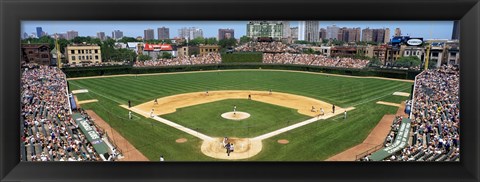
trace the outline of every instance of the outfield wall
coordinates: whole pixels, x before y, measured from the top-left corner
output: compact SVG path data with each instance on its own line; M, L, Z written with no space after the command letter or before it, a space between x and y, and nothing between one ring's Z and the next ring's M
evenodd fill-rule
M62 69L68 78L92 76L127 74L135 74L158 73L179 72L194 71L217 70L240 69L265 69L288 70L316 72L335 74L355 76L372 76L392 78L405 79L414 80L416 75L421 71L399 70L386 69L376 68L356 69L329 67L324 67L305 65L275 64L251 63L228 63L226 64L194 65L171 66L157 67L144 67L140 68L128 66L102 67L89 67L67 68Z

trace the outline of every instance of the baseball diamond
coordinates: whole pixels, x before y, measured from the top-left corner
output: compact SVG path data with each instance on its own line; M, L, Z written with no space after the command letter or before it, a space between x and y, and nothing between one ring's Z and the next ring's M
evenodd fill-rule
M362 142L385 114L395 114L398 108L391 105L376 104L380 101L399 104L408 97L392 95L396 92L411 93L412 81L403 80L340 76L305 72L269 70L229 70L227 71L201 71L197 72L100 77L93 77L69 79L70 90L89 90L75 95L79 101L96 99L98 102L86 102L80 107L92 110L96 113L146 157L150 160L157 160L159 155L168 156L168 160L179 161L243 160L256 161L272 161L276 160L291 161L325 160ZM233 105L237 105L237 110L252 115L244 120L235 121L222 118L221 114L233 111ZM219 144L226 135L235 145L235 150L229 157ZM128 119L128 101L131 101L131 109L137 117ZM288 144L279 144L277 140L289 140ZM349 117L344 120L343 113L346 109ZM180 138L186 139L182 144L175 141ZM150 118L150 112L154 108L154 116ZM331 108L335 104L335 114ZM205 94L205 90L209 90L209 95ZM156 98L158 104L153 103Z

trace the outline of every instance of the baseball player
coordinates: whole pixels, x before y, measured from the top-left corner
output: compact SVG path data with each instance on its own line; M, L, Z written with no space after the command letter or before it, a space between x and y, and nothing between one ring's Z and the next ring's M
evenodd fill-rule
M206 90L206 94L208 97L209 93L208 90Z
M321 108L320 110L321 112L322 117L324 114L325 114L323 108Z
M335 105L332 105L332 108L334 114L335 112Z
M132 119L132 113L133 112L129 111L129 119Z
M236 115L236 106L235 104L233 109L234 115Z
M152 108L150 113L150 117L153 118L154 116L154 108Z
M231 153L230 148L230 143L227 143L226 147L225 145L227 156L230 156L230 151Z
M228 141L228 137L224 137L223 141L222 142L223 147L226 148L227 143Z
M312 112L316 112L316 110L314 106L312 106L311 111Z
M345 109L344 114L344 119L348 118L347 117L347 111Z
M131 108L131 102L132 101L128 100L128 107Z
M273 94L272 93L272 89L269 90L269 95Z
M154 103L154 105L158 105L158 101L157 98L155 98Z

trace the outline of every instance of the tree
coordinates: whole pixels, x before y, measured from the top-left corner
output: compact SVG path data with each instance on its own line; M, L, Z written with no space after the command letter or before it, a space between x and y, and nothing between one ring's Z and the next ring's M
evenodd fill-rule
M338 45L339 46L345 44L345 43L346 42L335 39L333 39L331 43L334 45Z
M246 36L242 36L241 38L240 36L240 44L243 44L251 41L251 38Z
M138 42L136 41L138 40L133 37L122 37L121 39L116 42L120 42L125 43L130 42Z
M172 54L168 52L164 52L161 56L161 58L166 59L170 59L174 56Z
M229 47L233 47L236 46L237 42L236 39L232 38L228 39L223 39L218 42L218 46L219 45L223 48Z
M202 37L197 37L197 38L190 40L188 44L191 45L196 45L203 44L205 43L205 39Z
M113 61L119 62L128 61L134 61L136 56L135 52L134 51L129 49L125 49L121 48L122 49L113 49L113 52L112 50L110 60Z
M305 50L304 49L303 53L308 54L313 54L316 52L311 48L309 48Z
M77 44L79 44L84 42L86 43L90 43L91 41L91 37L87 37L79 36L74 38L70 41Z
M373 57L375 58L371 58L369 64L371 66L378 66L382 65L382 64L379 58Z
M139 55L138 58L139 61L144 61L153 59L152 58L152 57L148 55Z
M437 66L437 61L431 60L430 59L428 69L435 69Z
M213 37L211 38L204 39L204 44L210 45L214 45L218 44L218 42L216 38Z
M409 56L407 57L400 57L394 64L395 66L406 67L413 67L418 66L423 63L421 61L418 57L414 56Z

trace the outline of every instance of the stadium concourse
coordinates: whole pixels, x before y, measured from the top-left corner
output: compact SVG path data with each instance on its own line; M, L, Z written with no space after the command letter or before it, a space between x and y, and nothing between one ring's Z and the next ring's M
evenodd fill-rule
M407 146L380 160L387 161L460 161L460 142L459 85L459 68L454 66L443 66L438 69L427 70L417 75L414 90L414 95L411 103L412 109L410 117L411 121L410 123L411 127ZM393 122L390 134L386 137L384 147L387 148L395 144L395 139L402 136L398 132L404 118L397 116ZM366 161L370 161L376 155L374 153L359 160Z
M115 150L109 151L109 155L102 155L107 153L106 149L100 145L101 141L97 140L95 144L91 144L92 133L84 134L77 122L83 122L100 138L102 138L102 131L95 127L91 122L88 115L81 110L74 112L71 111L71 106L76 107L70 101L67 91L67 82L64 73L56 67L29 65L22 66L21 80L22 84L21 89L21 102L22 106L21 121L21 158L22 161L93 161L110 160L107 158L119 155Z
M235 48L236 51L241 52L263 52L263 58L262 62L266 64L290 64L307 65L329 67L352 68L360 69L364 68L369 64L369 60L335 57L337 58L330 58L323 55L309 54L301 54L301 48L279 42L249 42ZM218 64L222 62L222 59L219 53L207 53L207 54L195 56L186 56L169 59L162 59L142 61L138 61L134 63L134 67L152 67L163 66L186 65L213 64Z

